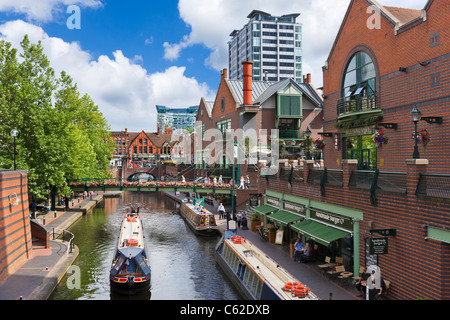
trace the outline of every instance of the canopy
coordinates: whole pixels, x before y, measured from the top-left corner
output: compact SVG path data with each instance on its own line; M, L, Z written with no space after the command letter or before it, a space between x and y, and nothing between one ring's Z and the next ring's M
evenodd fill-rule
M258 213L265 215L279 210L280 209L273 206L269 205L261 205L263 206L256 207L252 209Z
M344 237L351 233L350 232L341 230L319 223L312 220L304 220L306 221L299 222L291 225L291 229L305 235L313 240L327 246L331 242Z
M268 219L279 223L286 226L288 224L302 219L304 218L300 216L283 210L278 211L272 214L267 217Z

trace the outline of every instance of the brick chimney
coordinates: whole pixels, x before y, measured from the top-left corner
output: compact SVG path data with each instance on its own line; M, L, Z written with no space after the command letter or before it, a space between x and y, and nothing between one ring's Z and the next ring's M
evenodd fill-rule
M311 75L309 72L308 74L303 76L303 82L306 83L311 84Z
M227 70L225 67L221 72L221 81L225 80L226 78L227 80Z
M249 61L244 61L246 62L242 62L243 66L243 104L246 105L251 105L253 104L252 99L252 66L253 62Z

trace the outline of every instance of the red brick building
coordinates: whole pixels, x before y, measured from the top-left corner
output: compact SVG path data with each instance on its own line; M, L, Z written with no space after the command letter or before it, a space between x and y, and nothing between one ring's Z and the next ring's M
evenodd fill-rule
M423 10L384 7L370 0L351 0L323 70L324 80L324 112L325 168L314 168L308 160L290 176L282 166L278 174L261 179L260 190L265 190L264 206L256 209L266 220L277 224L289 236L301 236L317 245L320 259L326 255L343 257L346 270L358 275L360 266L378 265L383 278L390 281L389 299L450 299L450 213L448 209L450 202L450 145L447 137L450 131L449 84L450 69L449 20L449 2L445 0L429 0ZM409 115L415 106L422 114L417 129L427 129L432 138L425 150L419 145L420 159L412 159L415 141L411 137L415 127ZM388 138L388 143L377 148L372 135L381 130ZM374 240L384 241L383 252L373 253L369 247Z
M7 275L12 273L32 255L32 238L30 220L29 214L28 189L27 185L28 181L26 171L20 170L16 171L4 170L0 170L0 280L4 279Z
M450 158L446 156L450 147L450 143L447 137L450 130L450 122L446 121L450 116L449 101L449 37L449 1L428 1L423 10L419 10L379 6L373 1L360 0L351 2L323 70L325 100L324 105L324 131L334 133L333 138L327 138L335 143L328 143L325 152L325 160L328 168L341 168L341 159L359 159L358 169L378 169L388 171L404 171L404 159L412 157L414 142L411 136L414 131L414 125L410 118L410 113L415 105L421 111L423 119L418 124L418 129L427 129L432 139L425 150L420 150L421 157L428 159L430 163L428 171L434 173L448 173L450 166ZM370 137L380 129L389 138L388 143L377 149ZM442 124L425 122L434 120L426 117L442 117Z

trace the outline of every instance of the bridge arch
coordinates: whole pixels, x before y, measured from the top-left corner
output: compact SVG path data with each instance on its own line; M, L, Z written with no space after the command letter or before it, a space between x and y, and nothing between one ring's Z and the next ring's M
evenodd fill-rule
M158 179L151 173L147 172L143 171L144 172L135 172L129 175L126 180L131 182L134 181L155 181Z

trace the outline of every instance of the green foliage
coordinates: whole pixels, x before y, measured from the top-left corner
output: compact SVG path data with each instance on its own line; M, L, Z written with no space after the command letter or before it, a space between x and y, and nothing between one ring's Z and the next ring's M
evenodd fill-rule
M28 190L31 196L37 199L45 199L53 186L59 194L68 194L71 190L67 187L66 179L97 177L109 177L108 166L114 145L109 132L109 126L105 119L89 96L81 96L71 78L63 71L58 79L43 51L41 43L31 44L26 35L21 43L22 51L18 59L18 51L7 42L0 40L0 168L12 170L14 153L13 139L10 135L11 129L16 129L20 132L16 140L16 168L28 171Z

